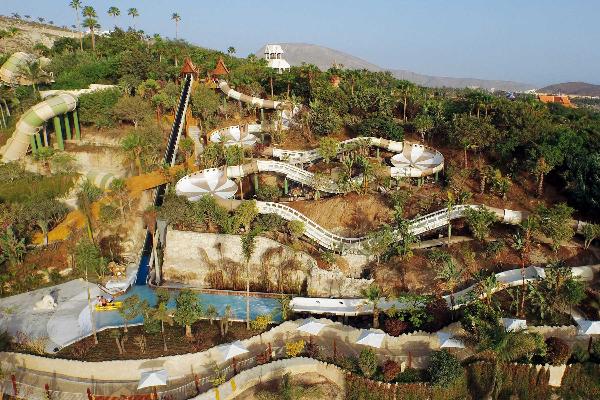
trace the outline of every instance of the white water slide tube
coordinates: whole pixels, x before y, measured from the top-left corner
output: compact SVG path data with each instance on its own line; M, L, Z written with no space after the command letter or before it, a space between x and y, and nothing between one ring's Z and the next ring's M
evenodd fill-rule
M227 95L227 96L245 103L251 104L257 106L258 108L271 109L282 109L286 107L288 103L277 101L263 99L247 95L239 92L231 88L226 81L222 80L219 83L219 87L223 93Z
M12 136L0 150L0 154L3 162L8 162L17 160L23 157L27 152L32 136L39 132L45 122L56 116L64 114L68 112L74 111L77 105L77 97L71 94L63 93L59 94L37 104L24 113L16 124L16 128Z

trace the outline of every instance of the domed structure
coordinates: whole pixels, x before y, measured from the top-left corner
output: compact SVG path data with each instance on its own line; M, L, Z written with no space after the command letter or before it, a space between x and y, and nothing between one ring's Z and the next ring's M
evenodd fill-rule
M212 195L224 199L232 198L238 189L236 183L227 177L225 170L217 168L203 170L186 176L177 182L176 187L176 194L185 197L191 201L196 201L205 195Z

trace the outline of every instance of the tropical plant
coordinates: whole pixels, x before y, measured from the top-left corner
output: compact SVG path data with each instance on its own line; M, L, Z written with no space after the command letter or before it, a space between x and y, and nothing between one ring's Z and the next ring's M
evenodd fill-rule
M173 319L177 324L185 326L185 337L193 337L192 332L191 325L197 321L202 317L202 306L198 297L192 290L182 290L176 299L176 309L173 315Z
M483 206L479 206L477 209L471 208L467 208L465 211L465 219L473 235L478 240L483 242L489 234L491 225L498 219L494 213Z
M588 223L589 224L585 224L582 228L582 233L584 237L584 249L588 249L592 242L596 239L600 238L600 225L598 224Z
M116 19L121 13L119 8L114 6L110 6L107 12L107 14L110 16Z
M443 387L447 387L451 385L459 378L463 375L463 369L458 358L446 350L439 350L431 353L429 361L429 365L427 370L433 385Z
M372 349L368 348L369 349L364 349L360 352L358 360L358 365L360 369L364 376L368 378L372 377L375 373L378 367L376 354L374 353Z
M142 304L138 295L132 295L124 300L121 307L117 309L119 315L123 318L124 322L124 332L127 333L128 331L128 322L138 317L142 312L141 306Z
M321 390L319 387L296 384L292 381L291 374L287 373L282 376L281 381L279 381L275 390L271 389L266 389L259 388L257 391L256 396L258 400L291 400L314 399L321 397Z
M97 18L97 14L95 10L92 6L84 6L82 12L84 20L82 25L90 30L91 37L92 41L92 50L95 51L95 30L100 28Z
M135 18L140 16L138 15L140 15L137 9L138 8L129 8L127 13L129 17L130 16L131 16L133 24L133 28L134 30L136 29L135 24Z
M384 298L384 294L382 290L377 284L372 284L360 293L365 298L365 302L372 305L373 309L373 321L372 319L373 328L379 328L379 313L380 311L379 306L379 302Z
M75 10L76 20L76 27L80 27L79 16L79 11L82 7L82 5L81 0L71 0L69 4L69 6ZM83 44L82 33L79 29L80 49L82 52L83 50Z
M178 38L178 25L181 19L181 16L177 13L173 13L171 17L172 20L175 21L176 31L175 39L177 40Z

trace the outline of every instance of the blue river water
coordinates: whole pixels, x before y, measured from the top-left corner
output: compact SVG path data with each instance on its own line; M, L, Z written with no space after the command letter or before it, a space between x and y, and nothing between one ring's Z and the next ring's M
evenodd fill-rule
M233 318L243 320L246 318L246 295L227 295L198 293L198 297L204 311L211 305L215 306L220 316L223 314L227 305L231 306L234 315ZM261 298L250 296L250 318L253 319L262 314L269 314L280 308L278 300L274 298ZM134 285L126 294L119 296L118 300L121 301L131 296L136 295L142 300L147 300L151 306L156 305L156 295L154 289L146 285ZM107 327L122 326L124 322L122 317L115 311L102 311L96 313L96 325L99 329ZM168 308L174 309L177 292L172 290L171 292L171 299L168 304ZM143 323L142 316L128 322L128 324ZM281 321L281 313L277 311L273 317L273 321Z

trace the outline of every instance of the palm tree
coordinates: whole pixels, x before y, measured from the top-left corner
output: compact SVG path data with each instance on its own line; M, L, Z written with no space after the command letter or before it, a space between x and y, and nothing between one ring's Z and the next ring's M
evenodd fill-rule
M253 230L248 232L241 237L242 245L242 250L246 263L246 319L247 329L250 329L250 289L250 279L249 262L252 255L255 249L256 245L255 240L254 240L257 233Z
M40 23L43 23L45 20L45 18L41 17L39 17L37 18Z
M35 61L30 63L19 68L19 72L24 79L31 82L34 92L37 92L36 82L40 80L42 73L41 65L39 61Z
M449 255L446 260L442 260L442 265L440 266L436 276L445 287L450 293L450 298L452 309L453 311L455 304L454 293L463 275L464 269L457 266Z
M95 51L95 29L98 29L100 27L98 23L96 10L91 6L85 6L83 9L82 14L85 18L82 25L90 30L92 41L92 50Z
M139 12L138 12L137 8L129 8L128 11L128 15L132 17L133 24L133 28L135 31L135 18L139 16Z
M181 19L180 15L177 13L173 13L171 17L171 19L175 21L176 29L176 37L175 35L176 41L178 38L178 24Z
M371 284L368 288L363 290L361 294L366 298L366 302L373 304L373 328L379 328L379 313L380 311L378 307L380 300L384 298L384 294L380 287L375 284Z
M69 6L75 10L76 18L76 26L78 27L80 26L79 15L79 11L82 7L81 0L72 0L69 4ZM79 30L80 46L80 48L83 52L83 47L82 34L81 30Z
M126 153L130 160L134 161L137 167L138 171L138 175L141 175L143 173L142 166L141 155L144 148L144 144L142 138L138 133L134 132L130 132L121 142L121 147Z
M107 14L110 16L116 19L121 13L119 8L114 6L112 6L108 9ZM116 27L116 22L115 25Z
M235 47L231 46L229 46L227 50L227 53L230 55L232 55L236 53L236 51Z
M32 19L31 18L31 16L29 15L24 15L24 17L28 20Z
M12 17L16 19L20 19L21 18L19 14L17 13L12 13Z
M507 331L500 323L486 323L481 327L480 334L475 338L467 338L471 341L476 340L478 351L487 355L491 355L494 369L489 391L485 397L487 399L497 399L502 385L501 365L504 363L510 363L524 358L529 359L536 354L542 352L544 343L539 334L531 333L524 330L514 331Z

